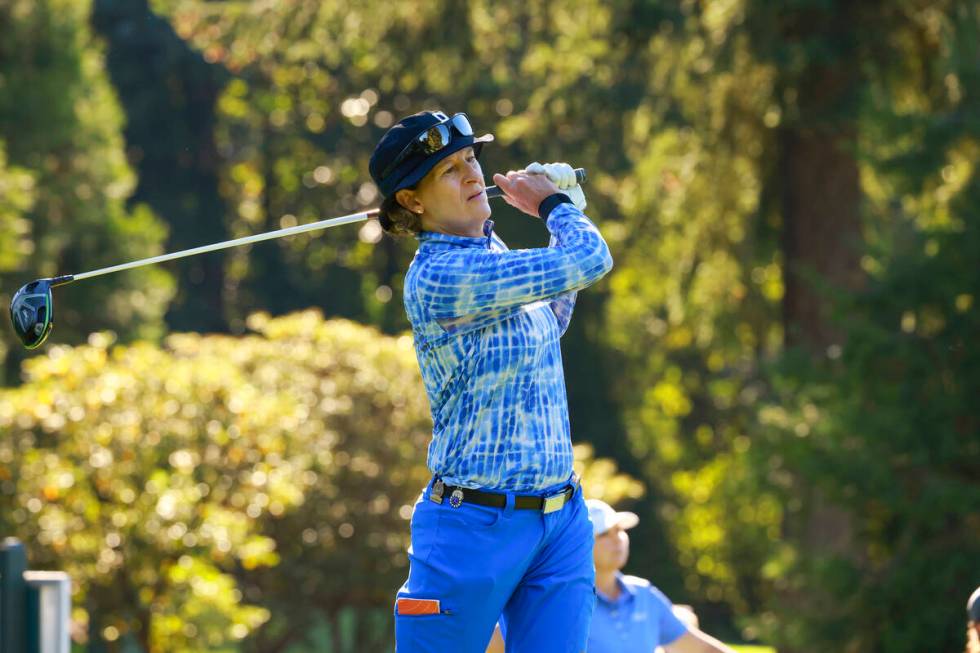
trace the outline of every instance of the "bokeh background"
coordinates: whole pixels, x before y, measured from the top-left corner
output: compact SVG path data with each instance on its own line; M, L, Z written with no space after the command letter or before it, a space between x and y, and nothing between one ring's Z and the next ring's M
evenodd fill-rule
M980 4L950 0L434 0L422 2L303 0L0 0L0 303L33 278L76 272L351 212L380 202L366 169L374 142L401 115L428 108L467 112L478 130L497 134L482 158L487 173L562 160L589 169L589 211L612 247L617 267L601 284L582 293L563 348L577 461L588 492L641 515L627 572L650 578L675 601L694 604L705 630L733 642L757 642L791 652L914 653L963 650L966 600L980 575ZM403 273L415 249L368 222L92 279L55 291L56 326L50 343L32 355L19 348L10 327L0 330L0 534L24 539L34 568L65 569L74 579L74 637L78 651L130 652L391 651L391 596L405 576L410 507L427 476L423 459L431 426L401 303ZM541 224L495 202L496 228L512 246L544 246L548 236Z

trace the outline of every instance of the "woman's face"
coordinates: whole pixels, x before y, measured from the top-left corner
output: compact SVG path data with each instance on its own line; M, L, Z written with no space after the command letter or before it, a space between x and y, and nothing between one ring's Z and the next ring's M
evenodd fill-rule
M625 565L629 554L629 538L625 530L620 525L615 525L603 534L596 537L593 550L594 561L597 572L610 571L618 571Z
M472 147L468 147L454 153L439 161L414 190L398 190L398 201L409 210L421 213L423 230L463 236L479 237L483 235L483 225L490 215L491 211L485 189L482 170Z

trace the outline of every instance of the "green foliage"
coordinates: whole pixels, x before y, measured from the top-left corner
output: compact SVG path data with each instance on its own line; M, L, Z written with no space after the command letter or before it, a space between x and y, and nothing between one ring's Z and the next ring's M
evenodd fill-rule
M27 235L29 231L29 221L23 216L32 206L35 200L35 191L34 180L30 173L23 169L7 165L6 154L2 141L0 141L0 270L7 271L16 267L19 262L30 250L31 246Z
M218 192L217 170L221 160L214 148L215 104L228 75L221 66L210 64L174 33L169 21L151 12L147 0L98 0L93 4L92 25L106 42L106 67L127 117L125 131L127 155L139 179L127 203L147 203L168 225L167 250L176 251L228 239L225 216L227 210ZM167 266L174 272L178 289L165 314L168 328L176 331L228 332L228 323L221 307L225 300L225 252L214 252L207 255L181 259Z
M267 606L309 609L333 595L336 603L355 585L363 591L362 602L386 599L404 567L411 504L426 475L419 453L428 437L426 405L408 340L381 338L366 328L343 322L325 323L311 312L273 321L257 317L252 324L261 332L247 338L172 336L163 350L148 344L110 347L106 337L93 337L91 345L71 349L57 346L26 364L27 384L2 394L0 418L6 436L0 446L4 531L31 543L36 564L64 568L80 586L76 601L96 622L94 631L111 641L132 632L149 651L210 651L240 640L271 616ZM378 574L377 564L388 564L389 574ZM301 620L303 612L282 612ZM260 570L279 564L272 575Z
M616 464L613 460L603 458L595 459L592 445L581 444L574 447L575 469L582 486L584 496L588 499L600 499L614 506L621 501L642 498L645 487L636 479L619 471Z
M977 15L951 6L907 7L885 15L854 5L855 20L838 22L828 3L730 3L692 12L681 30L663 30L661 56L663 97L656 97L636 133L637 168L659 183L635 187L636 216L648 216L619 255L608 308L613 340L625 354L626 425L636 454L646 459L651 479L657 479L688 590L758 616L742 622L747 635L760 635L791 650L953 650L960 631L948 608L965 591L956 583L976 549L971 537L977 505L976 416L966 389L975 389L974 350L963 337L975 329L976 234L966 217L976 205L976 109L961 84L976 76L975 43ZM859 124L857 149L864 199L862 267L870 277L864 289L837 302L841 340L815 359L780 346L788 325L780 309L787 263L780 235L790 215L776 201L790 182L773 164L781 156L780 134L804 125L839 135ZM852 58L870 90L835 102L810 95L816 69L839 67L842 58ZM823 278L823 293L842 295L840 287ZM926 592L911 591L914 582L930 584ZM842 520L824 522L828 508ZM925 338L910 342L902 328ZM917 468L911 488L907 465ZM908 616L892 629L895 613ZM862 38L874 30L880 41Z
M29 237L30 225L26 212L33 206L35 199L35 189L34 178L27 170L8 165L3 140L0 140L0 274L16 270L32 249L33 243ZM8 346L6 340L0 340L0 361L6 358Z
M4 24L4 37L0 42L0 141L4 144L6 164L1 169L4 190L0 213L0 234L16 234L18 245L4 248L0 280L4 290L0 300L5 306L17 288L33 279L85 271L159 253L164 229L145 207L127 211L125 202L135 180L125 160L120 131L123 119L101 65L103 56L88 27L90 2L70 0L14 0L0 5L0 24ZM172 290L167 273L159 269L147 269L79 283L70 293L57 293L55 319L59 341L80 342L94 329L112 329L124 338L154 337L160 334L160 317Z
M980 329L980 313L973 299L980 293L980 232L974 220L953 218L951 225L906 232L903 243L889 253L896 261L872 276L867 288L847 303L848 341L838 360L816 367L788 359L777 375L777 404L761 413L765 450L782 455L797 481L780 490L786 501L796 500L799 513L783 525L790 532L802 533L808 497L816 493L845 508L852 522L854 544L846 552L814 551L804 540L795 544L795 552L773 576L777 584L805 594L803 604L815 618L799 619L774 607L773 622L792 636L789 643L818 642L844 650L916 651L927 641L935 650L953 650L962 645L961 635L949 619L950 606L960 604L980 550L976 540L980 502L980 415L976 403L978 353L971 343ZM980 199L980 178L971 164L961 191L953 194L949 211L959 217ZM881 628L860 628L862 622L888 624Z
M659 24L649 37L644 90L626 125L624 148L632 163L618 193L626 227L612 235L621 241L606 311L609 342L615 347L622 370L616 392L623 397L624 422L632 453L643 463L643 473L662 498L657 511L668 529L683 573L683 587L665 587L676 600L691 595L729 604L739 612L755 613L764 597L758 572L780 541L781 506L744 480L754 476L747 460L753 443L748 433L757 401L766 388L759 378L759 363L779 352L783 331L780 310L784 287L778 229L780 222L767 187L777 144L778 107L773 105L777 71L752 56L752 45L743 30L744 3L719 3L697 10L685 3L674 20Z

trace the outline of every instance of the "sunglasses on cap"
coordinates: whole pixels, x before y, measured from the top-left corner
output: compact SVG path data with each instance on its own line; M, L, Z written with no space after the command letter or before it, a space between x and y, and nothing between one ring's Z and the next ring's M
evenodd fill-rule
M419 153L429 156L441 150L450 144L453 131L464 137L473 136L473 130L465 113L457 113L450 117L445 117L438 123L426 129L405 146L402 150L382 172L380 177L385 178L403 162L412 155ZM436 117L445 114L435 113Z

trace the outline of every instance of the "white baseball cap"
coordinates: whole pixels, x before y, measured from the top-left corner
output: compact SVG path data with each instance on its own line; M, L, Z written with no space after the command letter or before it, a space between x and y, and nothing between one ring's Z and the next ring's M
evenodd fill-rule
M980 622L980 587L977 587L969 599L967 605L967 610L970 621L976 624Z
M620 512L615 511L609 504L597 499L586 500L589 517L593 524L594 535L598 537L617 525L624 529L634 528L639 522L639 518L635 513L626 511Z

